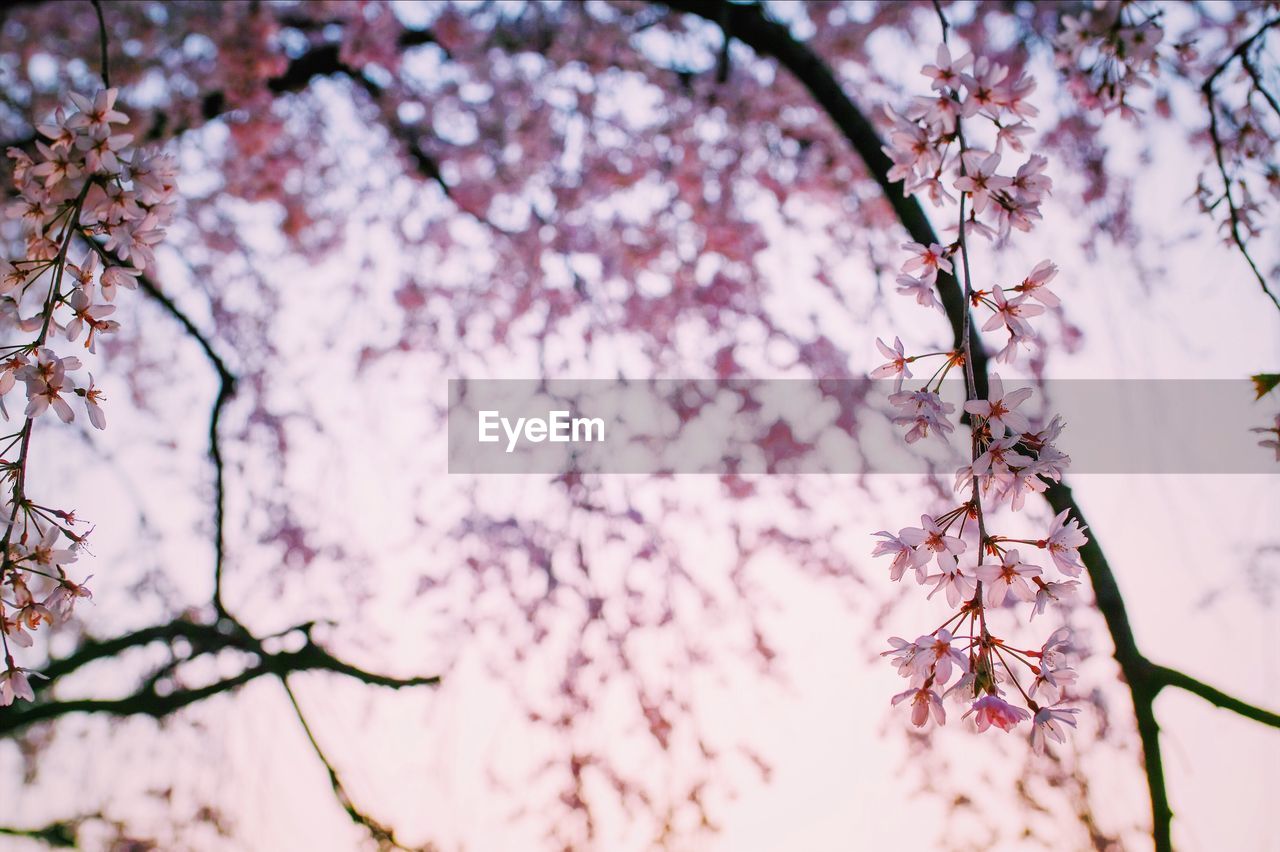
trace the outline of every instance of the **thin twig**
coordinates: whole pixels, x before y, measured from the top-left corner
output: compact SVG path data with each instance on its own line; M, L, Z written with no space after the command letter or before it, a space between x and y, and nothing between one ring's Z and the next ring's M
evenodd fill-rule
M97 16L101 56L101 72L104 88L111 88L109 69L108 50L108 38L103 11L100 0L90 0Z
M383 847L412 851L412 847L407 847L398 841L392 829L360 810L348 794L335 766L326 755L320 745L310 725L286 676L281 676L279 679L300 724L314 752L325 768L334 794L352 821L361 826Z
M155 282L145 273L137 277L140 288L180 324L187 335L194 339L217 375L219 383L218 391L211 408L208 431L208 453L214 472L214 568L212 603L219 617L234 620L224 604L223 587L226 549L225 536L225 466L220 437L219 425L225 406L235 395L237 378L214 348L210 340ZM85 240L107 265L119 265L121 261L106 250L102 244L86 235Z
M1241 213L1232 190L1232 181L1226 165L1223 141L1219 129L1217 95L1215 87L1216 81L1236 59L1240 59L1246 69L1252 75L1257 86L1280 113L1280 108L1261 85L1248 58L1248 53L1257 42L1263 38L1269 30L1280 24L1280 16L1263 23L1253 34L1238 45L1212 72L1201 87L1209 113L1209 131L1216 165L1223 184L1223 200L1227 202L1229 231L1233 242L1246 261L1252 273L1263 291L1280 310L1280 300L1270 286L1251 255L1241 230Z

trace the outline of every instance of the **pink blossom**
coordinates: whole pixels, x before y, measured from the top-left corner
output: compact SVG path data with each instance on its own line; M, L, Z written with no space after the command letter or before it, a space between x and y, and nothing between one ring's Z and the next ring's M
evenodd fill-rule
M899 637L890 637L888 641L891 646L890 650L882 652L880 656L887 656L896 667L900 676L907 677L914 677L915 673L914 661L921 649L915 644Z
M913 296L920 305L927 307L933 307L944 313L943 306L936 296L935 286L932 282L920 279L907 275L899 275L896 280L898 287L897 292L900 294Z
M0 706L10 706L16 698L28 701L34 701L34 693L26 675L30 670L17 667L10 661L6 670L0 673Z
M1001 159L999 153L988 153L980 151L968 151L962 157L964 173L952 183L956 189L971 194L974 214L979 214L983 212L992 198L992 193L1007 188L1012 183L1009 178L996 175L995 171L998 167Z
M940 591L944 591L946 600L949 606L955 607L963 600L971 598L976 590L976 581L971 572L957 564L953 566L943 566L940 573L928 576L928 580L935 585L928 597L931 598Z
M1065 733L1059 724L1065 724L1075 728L1077 723L1074 715L1080 711L1076 708L1040 707L1034 714L1031 737L1032 747L1037 754L1043 754L1047 746L1046 740L1050 739L1061 744L1066 741Z
M891 360L887 363L880 366L871 372L871 377L877 379L893 376L895 379L894 392L900 391L904 379L912 378L912 373L907 365L908 361L900 338L894 337L894 347L890 347L878 338L876 340L877 347L884 356Z
M1083 529L1075 519L1068 520L1069 510L1064 510L1054 518L1047 534L1044 546L1048 551L1055 565L1065 574L1072 577L1080 576L1084 568L1077 550L1090 540L1083 534Z
M1059 668L1065 663L1066 657L1065 653L1070 641L1070 628L1062 627L1053 632L1043 644L1039 653L1043 666L1050 668Z
M964 716L974 715L980 733L993 726L1005 731L1009 731L1022 721L1031 718L1031 714L1026 710L1014 706L994 695L986 695L974 702L969 712Z
M101 277L102 296L109 302L115 299L117 287L121 287L132 290L137 288L137 278L142 274L139 270L128 267L118 266L113 266L104 270Z
M922 73L932 79L931 88L940 91L947 89L957 90L960 86L962 72L969 67L972 61L972 54L966 54L954 60L952 59L947 45L941 43L936 50L936 64L923 66Z
M1007 77L1008 69L1001 65L990 61L985 57L978 57L973 64L972 74L962 74L962 82L968 94L965 99L966 115L972 115L981 109L995 119L999 116L1000 105L1003 98L997 87Z
M1064 690L1074 685L1078 678L1078 673L1073 669L1065 667L1054 669L1042 667L1035 677L1029 690L1029 694L1035 699L1038 695L1041 700L1051 704L1060 701Z
M905 528L898 533L901 540L920 550L935 554L939 566L945 570L955 565L957 556L967 549L964 541L954 536L947 535L931 516L925 514L920 517L921 528Z
M1030 427L1030 423L1026 416L1015 410L1032 395L1033 391L1029 388L1021 388L1005 394L1002 381L998 374L993 373L989 378L988 400L970 400L964 404L964 411L984 418L993 438L1004 437L1006 430L1017 434L1027 431Z
M1037 264L1017 289L1024 295L1036 300L1048 307L1056 307L1061 304L1060 299L1045 286L1058 274L1058 266L1047 259Z
M968 669L968 658L952 645L952 636L946 628L938 630L933 636L920 636L915 643L919 651L914 658L913 663L918 673L927 675L931 670L937 683L944 684L950 679L953 666L962 673Z
M947 417L955 410L952 404L943 402L937 392L922 391L899 391L889 396L889 402L904 413L892 419L895 425L908 425L912 427L905 436L906 443L912 443L928 435L931 429L941 436L955 429Z
M74 414L62 394L74 392L74 384L65 373L81 368L79 360L73 357L60 358L49 348L41 348L37 354L38 360L36 364L23 367L18 375L27 385L28 404L25 413L27 417L37 417L51 406L62 420L69 423L74 419Z
M1036 615L1042 614L1050 601L1059 602L1073 595L1080 584L1078 580L1042 582L1038 585L1030 619L1034 619Z
M1003 553L1001 563L987 563L976 566L973 573L985 584L986 603L991 606L1000 606L1010 592L1020 600L1031 602L1035 599L1035 592L1027 578L1042 574L1040 567L1023 563L1017 550L1010 550Z
M928 246L914 242L909 242L901 246L913 255L902 265L902 272L910 273L916 270L920 270L921 279L931 283L935 280L939 270L949 272L953 271L952 263L947 259L947 252L944 247L936 243Z
M58 620L65 620L70 617L76 601L83 598L92 599L92 594L85 584L77 584L64 578L52 592L48 594L42 603ZM91 578L86 578L85 583Z
M1011 299L1006 296L1002 288L997 285L992 293L993 309L994 313L983 326L983 331L991 331L1003 325L1008 328L1011 334L1020 334L1024 336L1033 336L1033 331L1026 319L1044 313L1045 308L1041 305L1027 303L1025 295L1016 295Z
M910 697L912 705L911 722L915 727L924 727L931 714L937 725L945 724L946 713L940 697L932 688L914 687L892 697L892 703L895 707Z
M119 93L117 88L108 88L96 92L92 99L74 92L69 93L70 98L79 111L66 120L66 128L77 129L105 127L113 123L119 124L128 123L129 116L113 108Z
M106 426L105 414L100 405L103 398L102 391L96 388L92 373L89 373L89 385L83 389L78 389L77 393L83 396L88 416L92 425L99 430L105 430Z
M929 559L929 553L917 549L900 538L886 531L880 531L874 535L885 537L885 541L877 542L871 556L894 555L890 568L890 578L894 581L899 581L909 568L915 569L917 582L924 583L925 573L922 567Z

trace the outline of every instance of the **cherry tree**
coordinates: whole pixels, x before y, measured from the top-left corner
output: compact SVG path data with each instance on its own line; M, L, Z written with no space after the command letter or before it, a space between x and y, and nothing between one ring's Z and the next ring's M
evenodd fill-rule
M888 717L923 765L946 766L945 736L1018 757L1022 770L990 812L1034 835L1037 813L1062 813L1099 849L1145 832L1160 851L1175 840L1155 700L1172 689L1273 728L1280 715L1190 675L1138 638L1125 596L1138 569L1109 559L1099 527L1070 487L1071 423L1033 416L1016 365L1038 380L1087 343L1073 313L1095 297L1082 270L1100 256L1124 259L1132 288L1159 304L1161 225L1142 219L1134 187L1156 168L1147 149L1127 158L1117 138L1171 147L1187 204L1175 226L1211 233L1232 252L1215 298L1276 311L1280 15L1275 4L825 2L321 3L16 2L1 10L6 259L1 261L4 430L1 722L34 789L49 783L42 757L76 739L162 742L229 723L241 704L291 724L318 763L340 809L378 847L462 846L466 835L409 836L347 780L360 749L315 722L337 694L431 703L477 668L523 713L533 756L493 786L529 784L512 795L554 848L611 844L620 807L637 846L678 845L713 829L744 768L768 779L768 758L722 731L685 672L743 671L755 686L785 676L770 618L775 590L760 566L779 562L835 593L866 627L866 655L888 655L908 689L864 699L910 709ZM865 479L724 473L711 481L567 472L518 482L446 475L436 460L447 412L436 390L448 377L519 374L605 378L673 375L892 380L892 424L915 447L960 429L971 452L965 468L934 472L893 503L913 507L890 531L850 521L850 503L880 504L884 485ZM239 831L225 803L165 780L163 819L73 801L5 814L7 833L56 844L106 837L212 848ZM1097 814L1085 756L1136 747L1150 814L1125 826ZM780 467L814 449L744 405L769 464ZM832 397L854 442L884 418L857 388ZM911 586L951 616L929 633L912 624ZM613 717L627 720L625 748L592 731ZM940 384L953 370L965 386L962 405L943 401ZM926 784L944 799L966 783L941 771ZM652 762L685 767L677 784L655 781ZM1054 256L1032 256L1053 220ZM1276 386L1274 371L1253 377L1263 400ZM1280 424L1258 427L1266 457ZM697 556L712 538L726 564Z

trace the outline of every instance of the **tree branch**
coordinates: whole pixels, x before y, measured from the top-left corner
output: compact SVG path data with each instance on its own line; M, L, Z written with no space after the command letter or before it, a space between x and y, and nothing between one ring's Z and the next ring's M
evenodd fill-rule
M38 828L21 828L0 826L0 836L18 837L41 842L52 848L76 848L78 844L77 835L78 821L58 821Z
M784 25L767 19L761 5L694 0L663 0L662 5L698 16L716 25L727 14L735 37L763 57L772 57L804 86L845 137L879 185L911 239L926 245L940 241L917 199L903 196L902 187L887 180L891 163L873 126L847 95L823 60L804 43L797 41ZM1164 777L1154 699L1170 675L1157 676L1164 669L1153 666L1139 650L1119 585L1094 532L1080 552L1090 577L1098 606L1112 638L1115 659L1131 695L1152 808L1152 835L1156 852L1171 851L1171 812ZM954 276L939 274L936 286L953 331L955 347L963 347L967 308ZM1087 520L1066 484L1054 483L1043 494L1056 513L1068 508L1085 526ZM984 351L973 330L970 342L976 386L985 397L987 363ZM1258 711L1202 685L1198 693L1211 701L1210 695L1231 701L1229 709Z
M179 618L163 625L153 626L107 640L87 642L66 658L54 659L43 669L50 681L32 683L38 700L30 704L15 704L0 715L0 735L11 734L36 723L76 713L94 713L120 717L140 715L158 719L214 695L232 691L264 675L284 676L303 671L326 671L350 677L365 684L396 689L439 684L438 676L399 678L370 672L340 659L315 643L310 634L311 623L299 625L286 632L302 632L306 641L297 651L266 652L262 641L237 626L221 621L216 624L202 624ZM148 678L132 693L120 699L42 700L57 679L90 663L161 641L170 643L181 638L191 643L193 652L189 659L231 648L257 657L257 662L235 675L201 687L161 693L158 688L159 677Z
M1246 261L1262 290L1280 310L1280 298L1272 291L1249 251L1245 238L1241 231L1242 215L1232 191L1232 181L1226 165L1223 140L1219 128L1217 98L1215 84L1218 78L1236 59L1240 59L1253 78L1258 89L1269 96L1253 71L1247 52L1264 37L1270 29L1280 24L1280 16L1265 22L1248 38L1242 42L1219 64L1202 85L1202 91L1209 113L1209 133L1218 172L1223 184L1222 200L1226 201L1228 209L1228 226L1232 241Z
M1250 704L1227 694L1180 671L1163 666L1154 666L1152 674L1155 681L1161 687L1166 686L1179 688L1194 694L1217 707L1228 710L1268 726L1280 728L1280 714Z
M219 424L225 407L235 394L237 379L210 341L149 275L142 273L137 279L140 289L181 325L185 333L194 340L217 375L219 387L210 411L208 431L208 455L214 471L214 571L212 603L220 618L231 618L223 599L223 581L226 549L225 540L225 467L219 433ZM85 241L100 257L105 265L123 265L122 261L106 250L97 240L86 236Z

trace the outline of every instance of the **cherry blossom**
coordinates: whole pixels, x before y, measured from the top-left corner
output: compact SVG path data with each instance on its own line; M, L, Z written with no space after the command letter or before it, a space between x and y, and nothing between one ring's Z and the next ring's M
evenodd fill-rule
M16 698L28 701L34 701L34 693L26 675L35 673L15 666L11 657L7 662L7 667L4 671L0 671L0 706L10 706Z
M60 358L49 348L41 348L37 354L37 364L24 366L17 376L27 384L28 404L24 416L36 418L51 406L64 422L72 422L74 414L66 400L60 395L74 392L74 384L66 372L80 369L80 361L75 357Z
M1089 541L1076 519L1069 518L1069 512L1065 510L1055 516L1046 536L1044 545L1058 569L1069 576L1076 577L1082 573L1084 567L1079 558L1078 549Z
M962 502L942 513L922 513L921 526L877 533L876 556L891 555L890 578L897 581L914 568L917 582L931 585L928 598L942 597L953 613L939 628L910 642L894 637L887 653L912 687L892 698L895 706L911 700L911 724L922 727L932 714L940 726L945 720L933 686L945 686L957 671L961 676L945 692L970 702L979 732L993 726L1007 731L1038 713L1032 743L1039 748L1045 735L1061 740L1059 721L1074 725L1073 710L1042 711L1034 696L1055 706L1076 681L1075 670L1065 667L1066 629L1054 631L1039 652L1014 650L995 634L993 611L1011 601L1015 608L1026 602L1031 620L1074 592L1083 569L1077 549L1088 541L1069 512L1058 515L1043 541L1000 535L992 531L996 509L1022 510L1027 494L1038 493L1060 478L1071 459L1055 445L1065 425L1058 416L1036 427L1020 408L1034 395L1030 387L1006 392L999 374L990 373L986 400L976 398L969 368L971 340L961 336L963 349L914 355L898 336L892 348L877 338L877 349L889 361L873 370L873 378L895 378L892 423L905 428L906 443L951 433L954 406L941 400L941 383L951 369L961 367L969 392L962 408L970 417L970 461L957 471L954 487ZM1029 231L1040 221L1040 206L1052 188L1046 156L1035 154L1013 167L1013 176L999 173L1006 152L1021 152L1032 132L1034 80L981 56L954 60L945 44L938 50L936 63L923 68L933 94L917 96L902 113L887 108L890 175L908 193L925 192L936 206L956 205L955 244L906 242L897 291L924 307L941 308L933 288L941 271L958 275L971 309L988 311L981 332L1007 331L1008 338L995 358L1009 364L1040 342L1032 322L1062 301L1047 286L1059 272L1052 260L1041 260L1019 284L987 290L972 287L970 237L981 236L1002 247L1014 231ZM1026 561L1015 543L1047 551L1053 567L1069 579L1046 576L1044 567ZM907 366L929 358L944 358L926 382L917 385ZM994 151L974 141L972 125L986 122ZM1005 698L1015 693L1027 702L1024 710ZM1018 666L1032 678L1026 687L1019 678ZM943 190L944 180L960 194L958 199Z
M911 702L911 723L917 727L924 727L931 715L938 725L945 724L946 714L941 698L933 689L926 687L914 687L894 696L892 703L896 706L909 698Z
M1075 683L1078 678L1078 673L1073 669L1066 667L1054 669L1046 666L1041 668L1033 681L1028 694L1033 698L1041 698L1047 703L1053 704L1060 700L1064 690Z
M82 583L78 584L65 578L61 579L53 591L48 594L43 602L43 606L47 608L56 619L65 620L71 616L74 605L79 599L92 599L92 594L87 587L88 578Z
M996 727L1006 732L1012 730L1019 723L1031 718L1031 713L1013 705L993 694L988 694L976 700L966 716L974 715L979 733L991 727Z
M960 673L968 669L968 657L952 645L953 640L949 631L943 628L933 634L920 637L915 643L919 651L914 657L913 662L918 674L933 675L939 683L949 682L953 665Z
M1058 603L1074 594L1080 583L1074 579L1068 581L1052 581L1048 582L1040 581L1037 585L1035 600L1030 618L1034 619L1036 615L1044 614L1046 608L1050 602Z
M1035 336L1026 319L1044 313L1044 306L1028 303L1026 295L1016 295L1011 299L1006 296L1003 288L997 285L991 295L991 300L994 312L983 327L983 331L991 331L1003 326L1013 335L1029 338Z
M936 295L936 290L932 283L909 275L899 275L896 280L898 287L897 292L902 295L909 295L916 299L917 303L922 306L935 308L941 312L943 307Z
M927 554L931 553L936 557L938 565L945 570L955 564L957 556L965 551L967 544L959 538L946 534L946 530L938 524L934 518L928 515L921 515L921 528L905 528L898 533L900 540L909 543L919 551Z
M872 556L890 555L894 557L890 566L890 576L893 581L900 580L909 568L915 568L918 582L924 583L925 573L922 567L929 561L929 551L918 549L901 538L886 531L879 531L875 535L884 537L886 541L878 542L872 552Z
M64 566L74 563L85 536L70 532L75 513L40 507L26 492L27 445L34 423L51 408L64 423L75 420L69 397L83 397L91 425L101 430L107 426L102 395L90 374L88 386L81 389L72 375L83 367L78 357L58 355L54 341L59 334L95 353L97 337L118 329L113 302L118 288L136 289L141 273L155 265L154 247L164 238L164 226L172 215L176 165L170 157L134 150L132 134L117 132L113 126L128 123L128 117L115 107L119 91L108 87L91 95L69 94L76 111L55 110L52 120L37 124L36 161L21 150L11 149L18 200L7 208L9 217L20 219L27 232L25 258L0 261L0 295L13 327L34 337L3 347L8 356L0 363L0 398L22 380L26 389L25 423L8 447L19 461L11 466L10 489L3 502L5 529L1 543L0 586L12 590L12 600L0 599L7 669L2 676L2 703L34 698L24 671L8 655L9 639L20 648L33 644L28 631L70 617L76 600L92 597L88 587L67 577ZM41 312L27 318L18 314L20 298L28 292L40 292ZM51 581L53 588L38 601L27 584L31 581L44 590ZM95 285L108 305L94 301ZM72 547L59 547L64 535L74 543ZM71 262L73 243L80 261Z
M1060 299L1051 291L1047 289L1047 285L1058 274L1058 267L1048 259L1037 264L1029 275L1014 289L1048 307L1056 307L1060 305Z
M900 338L895 337L893 347L890 347L877 338L877 346L883 355L891 360L887 363L877 368L871 373L872 378L881 379L879 378L895 377L895 392L900 390L904 379L910 379L912 375L908 366L909 360L904 354L903 345Z
M944 247L935 243L928 246L913 242L903 244L902 248L913 255L902 265L902 273L910 273L918 270L922 280L931 283L936 280L939 270L953 272L952 264L947 258L947 252Z
M972 597L976 590L976 580L968 569L958 564L950 567L943 567L940 573L928 576L928 581L934 584L934 589L929 593L929 598L940 591L945 592L945 598L949 606L954 607L959 605L962 600L966 600Z
M1059 724L1066 724L1075 729L1077 723L1075 716L1080 712L1077 708L1041 707L1035 711L1032 721L1033 723L1031 738L1032 746L1037 754L1043 754L1047 747L1047 738L1059 743L1066 743L1066 734Z
M968 151L962 157L965 172L953 182L954 188L969 195L972 199L974 214L981 214L991 202L994 193L1010 186L1013 182L1010 178L997 175L995 170L1000 166L1001 156L997 153L988 153L980 151Z
M1031 397L1033 391L1029 388L1021 388L1005 394L1002 381L999 375L993 373L989 382L989 394L987 400L970 400L963 405L965 411L983 418L993 438L1003 437L1007 430L1017 434L1029 431L1030 423L1026 416L1016 411L1019 406Z
M974 569L977 578L985 584L987 605L1000 606L1010 592L1021 601L1035 601L1035 591L1027 579L1039 576L1042 572L1039 567L1023 563L1017 550L1009 550L1002 555L1002 560L999 564L991 563L981 564Z
M92 373L90 373L88 387L75 391L84 398L86 410L91 423L96 428L103 431L106 427L106 416L100 404L103 399L102 391L95 386Z
M968 68L972 61L972 56L967 54L958 58L953 61L947 45L941 44L937 47L936 64L923 66L922 73L933 80L932 88L939 91L952 90L958 89L961 82L961 72Z

